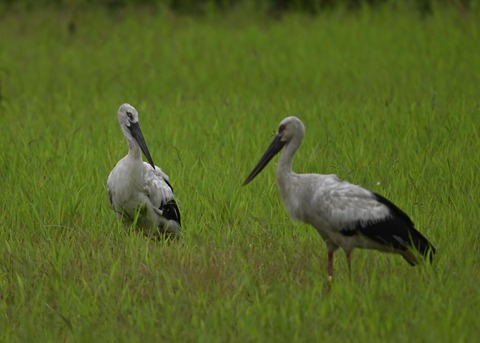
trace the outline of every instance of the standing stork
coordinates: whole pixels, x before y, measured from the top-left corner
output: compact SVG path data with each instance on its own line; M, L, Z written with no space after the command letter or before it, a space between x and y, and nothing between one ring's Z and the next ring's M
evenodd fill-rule
M143 229L146 234L154 236L161 234L177 237L181 236L180 225L180 213L176 203L172 187L168 182L169 178L159 167L155 166L139 125L137 109L128 104L122 104L118 111L118 120L129 147L128 154L118 162L109 175L107 182L107 191L109 200L112 207L124 224L128 226L136 222L139 227ZM148 163L142 161L142 151L148 161Z
M280 123L276 136L258 163L242 185L247 184L257 176L274 156L284 147L277 168L277 182L283 202L288 213L292 218L314 226L326 244L328 255L327 271L329 280L333 279L333 254L340 247L345 251L349 270L350 270L350 257L354 248L373 249L381 251L400 254L411 266L420 263L420 255L432 261L432 256L435 252L435 248L421 233L416 230L412 221L404 212L391 202L380 195L358 186L339 179L336 175L306 174L298 174L292 171L292 160L304 137L305 128L303 124L298 118L292 116L286 118Z

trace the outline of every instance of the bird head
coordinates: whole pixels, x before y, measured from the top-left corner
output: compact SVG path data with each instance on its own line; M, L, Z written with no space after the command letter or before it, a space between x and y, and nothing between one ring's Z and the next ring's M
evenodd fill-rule
M139 124L138 117L138 112L134 107L126 103L121 105L118 111L118 120L124 134L130 147L135 145L139 146L141 150L147 159L152 168L155 169L154 163L149 151Z
M278 127L277 134L280 140L286 144L293 139L302 139L305 132L305 128L303 123L297 117L293 116L289 116L282 120Z
M297 140L298 145L303 137L305 130L303 123L296 117L291 116L282 120L278 128L277 133L269 146L253 170L244 182L243 185L247 184L257 176L277 153L282 150L284 146L289 144L292 140Z

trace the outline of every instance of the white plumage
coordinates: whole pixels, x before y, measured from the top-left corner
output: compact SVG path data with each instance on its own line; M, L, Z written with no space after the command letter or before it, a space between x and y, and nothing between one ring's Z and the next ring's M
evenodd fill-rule
M380 195L353 184L341 180L335 175L307 174L298 174L292 171L292 160L303 139L305 129L303 124L297 117L287 117L280 123L277 134L272 142L252 172L245 181L244 185L248 183L259 174L277 152L284 148L277 167L277 182L283 202L288 213L292 218L314 226L327 245L328 257L327 269L329 278L333 278L333 254L340 246L346 253L348 266L350 270L350 254L354 248L375 249L380 251L397 253L401 255L412 265L418 264L418 255L432 257L435 250L431 243L416 230L413 223L405 213L392 203Z
M125 225L129 226L135 223L149 235L163 234L177 236L181 236L180 225L180 213L176 204L174 194L167 175L158 167L154 164L140 128L138 120L138 113L134 107L128 104L122 104L118 111L118 120L123 133L127 141L129 149L128 154L118 162L109 175L107 182L107 192L111 206ZM142 157L143 152L149 163L143 162Z

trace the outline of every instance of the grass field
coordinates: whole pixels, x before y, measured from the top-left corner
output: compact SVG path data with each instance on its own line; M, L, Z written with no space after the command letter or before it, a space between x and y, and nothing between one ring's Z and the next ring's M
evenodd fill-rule
M480 84L480 19L451 10L439 10L424 20L408 9L386 10L349 14L337 11L312 17L290 14L279 21L236 11L223 18L212 15L196 19L148 10L115 11L3 13L0 22L1 205L0 226L0 342L137 342L293 342L353 341L360 342L472 342L478 337L480 299L479 172ZM326 281L326 248L314 228L290 221L278 197L273 163L247 187L240 186L271 140L279 121L289 114L301 117L308 130L293 166L297 172L332 173L385 195L406 211L438 250L433 266L410 267L402 258L369 251L354 251L351 280L342 251L336 252L336 280L331 284ZM142 128L155 162L170 176L182 214L184 238L180 243L156 242L121 226L108 204L105 188L108 173L127 150L115 113L124 101L138 108ZM72 17L76 25L73 33L67 29Z

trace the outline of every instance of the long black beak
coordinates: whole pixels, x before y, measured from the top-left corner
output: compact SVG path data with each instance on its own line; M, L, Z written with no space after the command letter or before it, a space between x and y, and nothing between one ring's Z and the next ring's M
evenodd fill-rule
M152 168L155 169L155 165L149 151L142 132L141 130L138 122L134 123L131 123L129 127L128 128L130 132L139 145L143 153L147 159Z
M286 142L281 141L281 137L277 134L257 164L253 170L247 178L242 185L246 185L258 175L275 155L282 149Z

